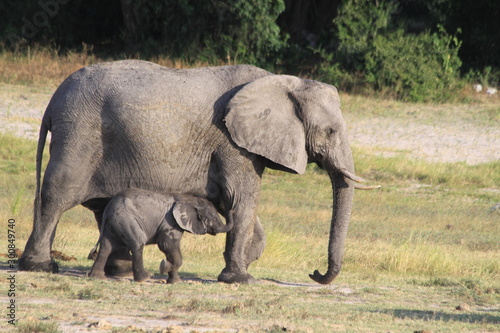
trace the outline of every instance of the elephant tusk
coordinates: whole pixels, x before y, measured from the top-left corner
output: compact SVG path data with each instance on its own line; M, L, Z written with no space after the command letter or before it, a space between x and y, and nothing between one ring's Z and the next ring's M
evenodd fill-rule
M364 179L353 174L347 170L346 169L343 169L339 170L345 177L355 182L360 183L366 182Z
M355 184L354 187L355 189L364 190L370 190L377 189L381 188L381 185L363 185Z

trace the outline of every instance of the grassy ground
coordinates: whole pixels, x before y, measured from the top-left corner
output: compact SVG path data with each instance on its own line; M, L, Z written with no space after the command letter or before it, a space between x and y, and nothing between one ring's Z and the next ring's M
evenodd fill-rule
M134 331L132 324L153 332L166 327L182 326L187 331L206 328L228 331L239 328L255 331L346 331L373 332L429 330L443 332L470 331L494 331L500 322L499 245L499 212L489 208L500 201L498 185L499 163L470 166L459 164L430 164L395 158L374 157L364 151L355 151L358 173L384 186L377 192L357 191L343 270L332 286L313 285L307 275L315 269L326 270L326 237L331 211L331 192L328 177L312 166L303 177L271 171L264 175L262 200L259 213L268 237L268 245L262 258L250 267L250 271L261 283L250 286L231 286L214 282L222 267L223 236L212 237L185 235L183 242L185 261L180 273L189 283L173 286L162 284L159 275L144 284L133 283L129 279L97 281L84 277L92 264L85 257L99 235L90 213L80 207L63 214L53 248L76 257L76 261L60 262L63 273L59 275L17 272L18 330L27 332L35 329L76 331L98 321L113 331ZM22 249L31 230L35 143L6 135L0 135L0 216L2 220L15 219L16 245ZM153 245L146 249L146 267L157 275L161 254ZM470 306L468 312L454 309L463 302Z
M250 266L250 271L260 282L255 285L228 285L216 283L215 279L224 265L222 257L224 236L185 236L182 243L185 262L180 275L188 282L178 285L165 285L157 272L162 255L154 246L146 247L145 265L156 275L146 283L139 284L127 279L92 280L84 276L93 264L85 258L99 236L91 213L79 207L66 212L60 222L53 248L74 257L75 261L60 261L61 274L17 272L15 283L18 326L9 326L3 311L0 330L8 329L21 332L68 332L111 331L115 332L162 331L277 332L326 332L337 331L360 332L495 332L499 326L500 210L490 210L500 199L500 162L470 166L463 163L430 163L406 158L404 154L388 158L366 149L354 147L357 173L373 183L383 185L381 190L356 193L355 201L342 272L331 286L316 285L307 276L315 270L326 271L326 247L332 200L328 177L312 166L305 175L299 176L272 171L265 173L259 216L266 230L267 246L262 258ZM15 245L22 250L32 228L32 205L35 183L35 142L0 134L0 219L4 222L0 246L7 252L7 231L9 218L15 220ZM46 50L34 50L27 56L0 53L0 82L27 85L33 89L52 90L72 71L101 59L81 54L72 54L62 58ZM350 117L369 117L404 118L407 114L434 119L452 117L480 124L496 123L500 114L498 104L484 107L479 113L468 112L467 106L406 105L396 102L343 95L343 106L351 111ZM0 258L0 301L4 310L11 298L7 296L8 258ZM160 63L176 67L186 66L166 59L155 59Z

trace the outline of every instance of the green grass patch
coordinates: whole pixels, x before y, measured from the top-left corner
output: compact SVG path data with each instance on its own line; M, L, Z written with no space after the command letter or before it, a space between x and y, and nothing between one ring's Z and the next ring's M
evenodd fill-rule
M404 182L412 182L417 186L421 186L428 187L430 191L434 189L439 185L450 190L462 189L467 193L474 193L473 189L488 188L490 187L496 189L500 181L500 163L499 161L475 165L468 165L464 162L454 163L430 163L422 160L405 158L404 156L386 157L382 157L354 148L353 152L355 156L357 173L363 174L364 177L374 182L381 182L390 187L400 185Z
M428 163L397 158L382 158L355 149L357 173L375 183L383 185L379 191L357 191L346 249L344 271L436 276L461 276L468 273L475 278L497 278L499 273L499 265L495 257L500 252L498 217L498 212L488 209L500 201L500 192L497 188L500 162L471 166L460 163L450 164ZM316 167L310 165L305 176L298 176L270 170L264 174L259 215L266 230L268 245L262 258L250 267L256 269L291 270L289 279L307 281L307 274L325 265L327 240L331 215L331 186L327 175ZM1 177L0 198L2 205L1 215L6 219L13 217L23 222L18 224L19 243L25 242L31 230L35 178L34 159L37 143L0 134ZM53 248L75 256L78 260L68 265L90 267L90 263L84 258L97 239L98 232L90 212L79 206L63 214ZM204 274L216 275L223 265L224 235L202 237L186 234L182 244L185 257L185 270L202 268ZM146 261L152 271L157 271L161 253L152 245L146 249ZM75 235L74 228L79 228L82 232ZM48 153L43 162L48 161Z
M17 332L20 333L58 333L62 332L58 329L58 323L50 321L27 321L29 322L19 324L17 328Z
M76 261L60 262L63 274L19 273L18 292L23 297L39 301L24 304L20 309L24 327L41 331L58 328L52 322L88 325L92 313L102 317L128 315L137 318L175 318L188 325L224 328L243 327L265 331L282 330L297 331L412 331L425 329L439 331L488 330L499 324L498 317L482 310L499 305L499 212L489 208L500 201L498 185L499 163L470 166L463 164L440 164L409 160L402 157L384 158L359 149L354 149L357 173L383 188L373 191L357 191L346 248L343 270L332 286L309 285L308 275L316 269L326 271L328 236L332 202L331 187L327 174L311 165L305 175L300 176L269 170L264 174L259 215L267 234L267 246L262 258L250 266L249 270L261 283L254 286L238 286L213 283L223 266L224 234L214 237L185 234L182 244L184 263L179 274L191 282L167 287L158 275L162 253L154 246L145 247L145 266L156 275L153 283L138 284L125 280L93 280L84 276L93 263L85 258L98 238L98 231L92 214L81 206L64 213L57 230L53 248L76 257ZM0 138L0 216L5 221L13 217L16 221L16 245L22 249L32 229L32 203L34 195L36 142L25 140L2 134ZM467 302L473 309L468 313L459 313L454 309L461 302Z

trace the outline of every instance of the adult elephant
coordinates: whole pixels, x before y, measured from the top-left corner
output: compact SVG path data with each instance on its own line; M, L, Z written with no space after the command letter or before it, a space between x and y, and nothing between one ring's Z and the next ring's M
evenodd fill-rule
M261 176L265 167L303 174L308 162L315 162L329 173L333 189L333 206L328 253L328 269L325 276L316 271L310 278L322 284L330 283L340 271L352 205L354 184L363 180L355 175L346 125L341 113L338 93L334 87L320 82L283 75L274 75L262 69L246 65L177 70L142 61L126 60L88 66L70 75L55 92L43 117L37 151L37 189L33 229L19 264L22 270L57 271L57 265L50 260L50 251L58 221L63 212L79 204L91 209L99 222L104 207L111 197L125 188L135 187L164 193L181 192L205 197L212 201L225 216L234 210L234 228L227 235L224 257L226 265L218 279L225 282L252 282L253 278L247 271L248 266L262 254L265 244L265 234L256 213L260 191ZM52 132L49 160L41 186L40 184L42 154L48 130Z

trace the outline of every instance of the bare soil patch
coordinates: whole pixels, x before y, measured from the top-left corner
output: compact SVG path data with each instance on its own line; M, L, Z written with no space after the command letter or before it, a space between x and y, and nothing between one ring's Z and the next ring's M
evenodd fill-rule
M393 156L399 154L404 154L411 158L422 159L433 162L464 162L471 165L500 160L500 128L494 124L482 124L451 118L438 118L430 123L428 119L421 119L411 116L394 118L377 116L361 117L349 114L349 110L344 110L345 116L349 126L351 143L355 146L368 149L384 156ZM12 133L17 136L36 140L38 136L39 125L45 109L49 102L54 90L50 88L43 90L18 85L0 84L0 131ZM478 105L469 107L468 112L474 112L474 108L482 107Z

